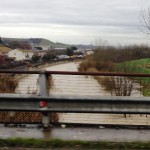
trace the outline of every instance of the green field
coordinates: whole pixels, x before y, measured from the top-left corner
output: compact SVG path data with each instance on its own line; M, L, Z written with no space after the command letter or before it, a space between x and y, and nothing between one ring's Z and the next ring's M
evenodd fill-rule
M117 65L117 71L121 72L132 73L141 73L150 74L150 58L146 58L148 59L144 59L134 60L118 64ZM143 87L144 85L143 95L146 96L150 96L150 77L144 77L142 78L136 78L142 85Z
M138 73L150 73L150 58L146 58L148 59L142 59L129 61L117 64L117 69L118 67L119 71L125 72ZM126 70L123 69L126 68Z

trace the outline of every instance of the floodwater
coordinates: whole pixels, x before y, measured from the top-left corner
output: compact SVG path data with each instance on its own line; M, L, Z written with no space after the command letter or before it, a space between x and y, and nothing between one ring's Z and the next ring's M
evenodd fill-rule
M50 89L50 95L65 95L75 97L75 96L79 96L81 95L86 97L90 95L91 96L109 96L110 94L106 92L98 82L94 78L90 76L72 75L52 75L53 85L52 89ZM81 113L59 113L59 122L62 123L71 123L92 124L110 124L131 125L150 125L150 115L137 115L139 114L134 115L114 114L95 114L85 113L87 114ZM29 75L20 80L18 88L15 90L19 93L37 94L39 91L38 79L38 75ZM70 62L72 63L61 64L44 68L45 70L52 71L78 71L79 62ZM138 94L136 92L134 96L141 96Z
M100 85L94 78L90 76L72 75L52 75L53 83L53 87L50 91L50 95L70 95L74 96L87 95L100 96L109 95ZM16 90L16 93L23 94L37 94L39 93L38 76L38 75L34 74L36 75L29 75L22 78L19 82L18 86ZM79 71L77 70L79 63L80 62L71 62L73 63L61 64L55 66L51 66L46 68L44 68L44 70L53 71Z
M53 82L53 87L51 91L50 89L50 95L63 95L81 96L79 95L85 96L89 96L87 95L94 96L98 96L111 95L107 93L106 92L101 86L94 78L90 76L76 75L54 75L52 76ZM46 68L45 69L49 71L78 71L78 68L77 70L79 63L77 62L72 62L72 63L57 65L58 66L53 66Z
M110 141L149 141L150 137L150 130L146 130L118 129L120 130L105 128L101 128L105 124L119 124L132 125L136 124L143 125L150 125L150 115L127 115L105 114L101 114L67 113L59 113L59 120L60 124L72 123L95 124L96 128L72 128L68 127L64 128L59 127L52 127L51 131L43 131L42 129L36 128L32 126L28 126L28 128L12 127L13 128L0 126L0 138L18 137L33 138L58 138L66 140L87 140L93 141L97 140ZM66 75L68 76L62 75L53 75L53 87L50 91L50 95L73 95L71 96L80 95L84 95L86 96L90 95L97 96L103 96L108 95L98 83L95 79L89 76L76 76ZM21 79L20 80L18 87L16 90L17 93L27 94L38 94L39 90L38 79L38 75L28 75ZM73 63L61 64L45 68L46 70L55 71L77 71L79 63Z
M64 95L81 96L79 95L85 96L85 97L89 95L92 96L110 96L110 94L106 92L98 82L92 76L88 76L74 75L76 76L70 75L53 75L52 79L53 77L54 86L50 92L50 95ZM85 113L87 114L81 113L59 113L59 122L66 123L72 123L91 124L111 124L130 125L150 125L150 116L148 115L132 115L116 114L97 114ZM78 71L78 69L79 63L76 63L72 62L74 63L63 64L46 68L44 69L51 71ZM140 96L139 93L134 92L132 96Z

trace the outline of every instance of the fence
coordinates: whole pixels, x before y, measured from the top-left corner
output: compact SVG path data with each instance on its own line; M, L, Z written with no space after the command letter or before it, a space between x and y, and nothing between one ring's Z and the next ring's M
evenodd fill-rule
M143 96L144 94L144 90L148 91L149 87L149 74L136 74L114 73L90 73L70 72L48 71L41 72L39 71L11 71L1 70L0 73L0 77L1 81L4 80L1 83L1 88L3 87L7 88L4 92L3 89L0 89L1 94L2 93L9 93L24 94L32 94L39 95L40 89L39 85L40 85L39 75L43 74L48 82L44 84L50 83L49 84L49 89L50 89L48 94L53 95L75 95L73 96L82 95L106 96L110 95L115 96L113 95L122 96ZM6 87L3 85L7 84L8 80L16 82L14 86L14 91L11 92L7 89L9 89L10 85L8 84L9 87ZM129 93L126 91L130 89ZM44 88L42 86L41 91ZM42 83L44 81L41 81L41 85ZM43 86L47 86L48 85L43 85ZM120 93L118 92L116 91L120 91Z
M113 95L121 96L125 96L142 97L149 94L149 80L150 74L136 74L114 73L92 73L70 72L48 71L13 71L1 70L0 75L1 82L0 89L1 93L9 93L34 95L61 96L73 97L80 96L86 97L91 96L115 96ZM134 115L118 114L89 114L91 113L86 114L60 113L51 113L50 120L51 118L51 122L70 123L95 124L110 124L145 125L149 125L150 123L148 114L142 115L138 114ZM10 113L6 112L0 112L0 122L4 123L8 122L15 123L41 123L42 120L41 113L31 112L19 112L14 115Z

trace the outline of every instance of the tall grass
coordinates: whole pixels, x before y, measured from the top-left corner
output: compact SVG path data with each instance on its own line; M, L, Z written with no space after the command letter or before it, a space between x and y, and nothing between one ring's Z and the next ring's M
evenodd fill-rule
M10 76L9 74L0 74L0 93L14 93L16 88L18 85L18 81L15 80L14 76Z

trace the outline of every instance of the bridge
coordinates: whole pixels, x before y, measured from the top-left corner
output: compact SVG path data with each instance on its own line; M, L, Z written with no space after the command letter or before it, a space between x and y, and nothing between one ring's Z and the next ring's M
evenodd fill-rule
M0 70L0 74L6 74L13 78L19 78L17 77L23 74L28 75L35 74L39 75L38 81L39 83L39 93L37 94L31 94L1 93L0 96L0 111L11 111L16 112L20 111L31 112L39 112L43 114L43 124L48 124L49 122L48 113L53 112L57 112L84 113L101 113L130 114L150 114L150 98L148 97L140 97L120 96L83 96L59 95L53 96L49 95L48 86L49 88L49 78L53 75L65 75L67 79L67 75L71 75L75 76L78 75L91 76L98 77L96 76L113 77L111 76L118 77L125 77L132 78L139 77L141 78L146 77L150 77L150 74L124 73L107 73L101 72L103 73L79 72L71 72L49 71L20 71Z

